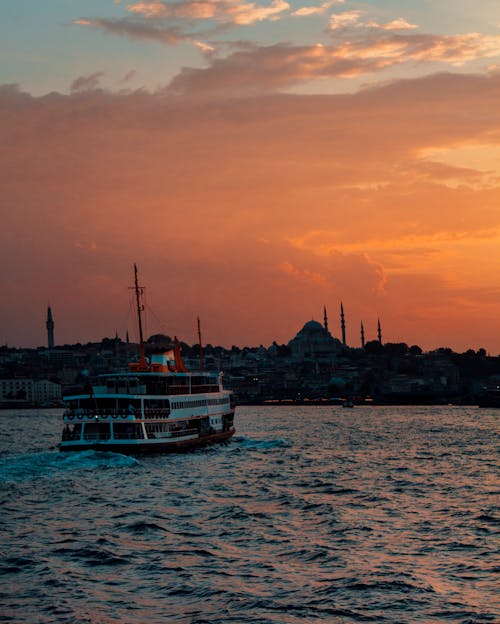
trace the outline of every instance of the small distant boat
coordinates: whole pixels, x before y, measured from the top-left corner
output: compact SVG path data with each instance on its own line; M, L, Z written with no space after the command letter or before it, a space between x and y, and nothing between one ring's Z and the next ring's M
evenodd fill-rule
M128 371L102 375L85 392L63 397L66 410L63 416L64 427L59 448L61 452L90 450L109 451L126 454L181 452L225 441L235 434L234 421L235 406L231 392L222 388L222 375L203 371L203 358L200 357L200 372L188 372L182 359L180 346L176 337L172 350L152 355L150 361L146 360L142 329L141 312L143 308L140 299L142 292L138 285L137 268L134 264L136 298L140 340L140 361L130 363ZM198 325L201 355L201 333Z

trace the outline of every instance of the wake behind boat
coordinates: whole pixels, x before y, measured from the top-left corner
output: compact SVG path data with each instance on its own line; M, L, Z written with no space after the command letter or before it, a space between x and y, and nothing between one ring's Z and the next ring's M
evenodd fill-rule
M182 358L179 342L176 337L171 351L152 354L150 361L146 360L142 330L140 297L142 292L137 282L137 269L134 264L136 297L140 338L140 357L138 362L130 363L128 371L99 376L94 384L83 393L63 397L66 408L63 418L64 423L60 451L102 450L128 454L181 452L228 440L234 433L234 404L231 392L222 388L222 375L203 371L191 373L187 371ZM200 369L204 362L200 357Z

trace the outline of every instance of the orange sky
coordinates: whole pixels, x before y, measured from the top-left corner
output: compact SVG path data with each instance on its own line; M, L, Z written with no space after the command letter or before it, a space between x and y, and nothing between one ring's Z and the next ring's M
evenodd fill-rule
M211 61L206 69L181 69L167 88L114 90L99 87L99 76L82 78L71 92L32 96L19 86L0 86L2 252L0 341L16 347L46 344L45 318L48 302L53 307L56 343L85 342L136 330L129 302L133 262L137 262L151 310L146 331L176 334L188 342L196 342L196 315L201 317L207 342L229 346L288 342L308 319L322 320L323 304L328 308L332 334L339 336L338 308L342 299L346 314L348 344L359 346L359 324L363 320L368 340L375 338L377 318L381 319L384 341L417 344L426 349L448 346L458 351L483 347L493 355L500 354L500 71L494 67L471 71L432 67L427 73L374 81L342 93L294 93L286 88L326 72L370 75L397 53L398 41L371 37L361 44L332 49L249 48ZM404 54L437 56L446 45L453 62L467 54L489 58L487 39L477 40L427 40L423 34Z
M96 339L134 324L127 316L132 263L138 262L151 306L167 332L193 337L197 313L205 320L207 339L216 344L255 344L288 341L308 318L321 318L323 303L328 307L334 333L340 299L345 303L351 345L358 343L360 319L374 336L377 316L382 319L385 340L464 349L470 347L499 351L500 290L496 282L500 267L500 186L495 172L448 165L421 154L428 148L489 144L498 139L500 109L491 104L500 94L500 77L439 75L339 96L269 96L234 102L173 101L147 93L118 96L103 92L34 98L5 88L1 94L6 149L0 154L5 209L2 250L9 262L3 269L3 291L9 304L3 311L3 331L10 344L44 344L44 309L50 300L56 320L56 338L65 342Z

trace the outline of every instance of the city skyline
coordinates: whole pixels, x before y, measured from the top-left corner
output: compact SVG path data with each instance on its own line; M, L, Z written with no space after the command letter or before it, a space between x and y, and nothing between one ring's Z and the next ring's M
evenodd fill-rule
M361 322L368 341L377 338L377 319L381 319L384 341L416 344L427 350L448 346L457 352L482 348L500 354L500 106L500 7L497 2L451 3L441 0L401 3L394 0L303 2L241 2L231 0L123 2L95 0L43 3L23 0L5 5L0 29L5 51L0 60L0 130L5 139L0 153L2 229L0 343L25 348L46 344L45 311L50 304L54 315L56 344L89 342L135 329L129 298L133 262L137 262L152 315L150 333L176 334L187 343L196 342L196 316L201 317L207 342L224 346L286 343L311 318L321 322L326 304L333 336L343 339L337 309L344 303L347 345L359 346Z
M356 327L352 327L352 340L348 342L346 328L351 326L349 319L346 320L342 301L340 303L338 322L329 317L327 306L323 305L322 320L314 316L303 323L292 336L282 342L283 345L290 344L307 327L313 322L321 326L327 335L337 340L338 344L351 349L364 349L366 344L372 342L377 342L382 345L389 344L405 344L409 347L421 347L421 345L400 341L383 340L381 321L379 317L373 327L373 335L365 331L365 323L361 320L356 336ZM124 342L138 345L140 341L137 327L130 328L127 326L116 328L113 336L109 335L99 337L93 340L59 343L55 338L55 324L51 306L48 305L45 326L45 343L36 345L24 346L6 344L1 346L16 349L44 348L50 350L78 344L95 344L103 341L115 339ZM202 344L228 349L235 346L253 349L260 347L266 348L279 343L274 338L270 344L217 344L206 341L202 338ZM144 336L144 341L148 342L150 338L156 338L163 335L168 336L168 330L161 324L150 326ZM199 317L196 321L196 332L192 337L192 341L181 338L181 342L192 345L199 344L201 326ZM444 345L423 350L423 352L430 352L439 348L451 348ZM143 326L149 326L145 319L146 312L144 310L142 320ZM493 356L497 355L481 347L488 355ZM130 307L135 307L135 302L131 300ZM175 332L169 336L173 341ZM371 323L367 323L370 328Z

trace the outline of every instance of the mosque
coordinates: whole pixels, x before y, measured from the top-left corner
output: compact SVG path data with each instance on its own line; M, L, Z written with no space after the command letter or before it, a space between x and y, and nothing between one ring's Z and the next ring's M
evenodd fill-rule
M340 323L342 339L338 339L332 336L328 328L328 319L326 307L324 305L324 321L322 325L319 321L312 320L308 321L292 340L288 344L293 356L298 359L309 358L317 360L326 360L340 353L343 347L347 347L346 338L346 325L343 304L341 301L340 308ZM365 344L365 336L363 323L361 323L361 347L364 348ZM379 319L378 324L378 341L382 343L381 325Z

